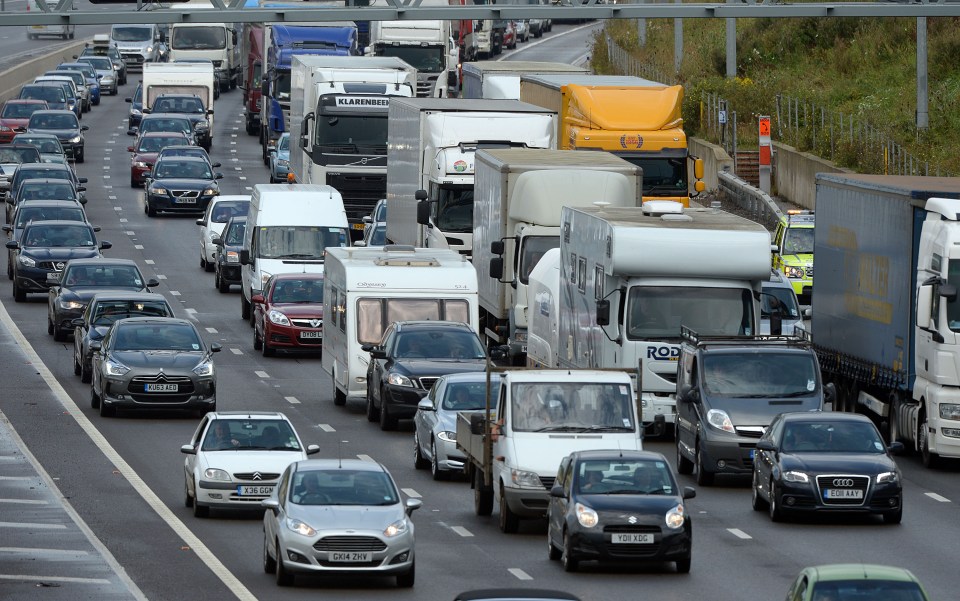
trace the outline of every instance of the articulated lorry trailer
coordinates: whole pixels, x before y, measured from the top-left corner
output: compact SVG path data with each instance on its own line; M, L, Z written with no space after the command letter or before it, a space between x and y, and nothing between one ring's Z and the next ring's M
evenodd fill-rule
M293 59L291 93L291 129L300 133L291 140L290 165L296 182L330 185L341 193L355 239L362 237L363 217L371 213L376 202L386 196L388 111L391 97L413 97L416 85L416 70L396 57L313 56L295 55Z
M924 464L932 468L941 457L960 458L960 302L957 291L960 281L960 178L832 174L817 174L815 251L817 259L817 279L812 299L813 339L825 380L837 384L836 410L865 412L873 417L892 441L901 440L920 453Z
M480 335L490 347L504 347L513 365L522 365L526 362L528 313L526 289L531 271L547 251L561 245L561 214L563 206L588 206L598 201L614 206L640 206L642 172L638 167L608 153L577 153L556 150L504 149L500 150L481 150L476 153L476 171L474 191L474 230L473 261L478 273L481 328Z
M457 97L459 90L459 79L458 68L460 53L459 47L452 35L452 22L443 20L405 20L401 21L376 21L371 23L370 36L370 45L363 54L377 56L396 56L418 70L417 97Z
M474 223L474 164L476 150L486 148L555 148L556 113L518 101L497 100L430 99L393 99L389 112L387 197L388 207L387 239L391 242L419 247L450 248L466 255L472 255Z
M703 161L689 153L681 112L683 93L683 86L669 86L633 76L561 75L521 75L520 99L559 112L559 148L575 150L606 150L642 167L644 175L644 200L674 200L688 207L690 199L705 189L703 179Z

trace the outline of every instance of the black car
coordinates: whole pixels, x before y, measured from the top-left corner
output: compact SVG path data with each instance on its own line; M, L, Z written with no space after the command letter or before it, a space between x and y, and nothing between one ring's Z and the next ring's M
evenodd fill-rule
M11 241L19 241L26 226L30 223L40 221L59 220L81 222L87 222L87 217L81 204L77 201L63 200L31 200L21 202L14 213L11 224L4 225L2 229L7 232ZM7 269L8 279L13 279L13 270L15 261L16 251L8 249L8 265Z
M42 110L32 113L27 128L27 133L49 133L57 136L68 157L72 157L78 163L84 163L84 137L82 132L90 128L85 125L81 126L76 116L72 111L58 110Z
M847 512L881 514L885 523L899 524L902 516L902 480L900 471L891 454L902 452L904 446L899 441L886 445L874 423L866 415L835 412L816 413L797 412L780 414L757 444L752 483L752 506L757 511L768 509L771 519L778 522L790 514L821 512Z
M52 334L55 341L63 341L73 330L73 320L81 315L91 297L97 293L106 290L137 292L144 292L160 284L154 277L146 280L134 261L126 259L98 259L76 259L68 262L56 285L49 289L48 298L48 334Z
M162 114L183 116L189 119L193 126L194 136L197 144L209 151L212 144L212 136L207 115L213 115L213 109L206 109L199 96L182 94L162 94L155 99L152 107L144 111L144 113L155 114Z
M34 145L22 143L0 144L0 196L7 194L10 189L10 183L16 171L21 164L25 163L29 164L34 163L38 164L42 163L41 151Z
M8 249L17 251L14 268L13 295L16 302L24 302L27 292L45 292L58 283L60 274L69 260L73 259L99 257L101 250L109 249L112 245L108 241L97 242L94 228L90 224L73 221L43 221L28 224L19 242L10 240L6 245Z
M17 195L22 183L26 180L35 179L66 180L73 183L76 189L81 193L86 189L81 185L87 182L87 178L78 178L73 170L67 164L39 163L21 164L16 170L11 178L8 191L6 211L7 223L11 220L18 200Z
M80 376L83 383L89 383L91 379L91 361L92 353L90 342L100 341L113 323L121 319L133 317L174 317L173 309L165 298L161 294L106 291L100 291L93 296L81 316L73 320L72 325L74 329L74 374Z
M34 83L22 86L18 98L23 99L33 99L46 101L48 105L51 109L69 109L67 95L61 86L41 83Z
M214 173L208 161L193 157L168 157L157 161L146 183L146 196L144 210L148 216L156 216L159 211L204 213L210 201L221 192L216 180L222 179L222 173Z
M128 135L133 136L149 132L177 132L185 134L191 141L192 144L196 144L196 138L192 122L188 117L181 115L158 114L154 115L145 114L141 118L139 125L128 130Z
M10 215L11 224L17 221L16 212L24 202L41 200L50 201L70 201L77 204L85 205L87 201L83 195L84 187L77 188L70 180L64 179L36 178L38 179L26 179L21 181L14 195L7 198L7 211ZM31 216L34 221L39 220Z
M125 99L126 102L131 104L128 117L128 131L136 131L139 127L143 114L142 93L142 83L138 85L134 95Z
M228 293L231 285L241 285L241 266L239 260L239 255L242 248L245 229L247 220L247 216L233 216L226 224L222 235L213 240L216 249L214 265L215 277L214 283L219 292Z
M669 464L662 454L644 451L599 450L574 452L563 459L550 494L548 513L548 546L550 560L562 560L565 571L576 571L581 561L593 560L622 563L675 562L678 573L688 573L691 567L692 545L692 523L684 502L696 496L692 487L680 488Z
M439 377L452 373L482 371L486 368L486 352L476 333L465 323L438 321L410 321L391 324L386 330L379 345L362 345L363 350L369 352L371 358L367 372L367 417L369 421L379 421L382 430L396 429L399 418L414 418L420 400L426 395Z

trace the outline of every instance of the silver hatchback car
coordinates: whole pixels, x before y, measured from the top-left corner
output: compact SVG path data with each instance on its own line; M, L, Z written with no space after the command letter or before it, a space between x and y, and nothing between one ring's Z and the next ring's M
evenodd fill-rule
M263 565L265 572L275 574L278 586L291 586L297 574L336 574L394 575L399 587L412 588L415 579L414 526L410 516L423 503L418 499L408 499L403 503L391 474L379 463L354 459L310 459L295 462L288 466L270 497L260 504L266 509L264 516Z

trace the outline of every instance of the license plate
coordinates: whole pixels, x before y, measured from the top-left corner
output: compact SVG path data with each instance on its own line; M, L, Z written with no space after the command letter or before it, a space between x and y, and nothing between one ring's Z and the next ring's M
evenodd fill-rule
M178 197L174 200L176 204L196 204L196 198L190 197Z
M257 486L241 485L237 487L237 494L240 496L268 496L272 494L274 486Z
M654 535L650 533L614 533L612 536L612 542L616 544L654 544Z
M45 26L41 25L34 25L30 28L37 30L41 30L45 28Z
M46 274L46 278L47 282L59 282L60 278L60 273L55 272L51 272Z
M371 552L330 552L327 559L331 562L353 563L366 562L371 561Z
M145 392L178 392L178 384L145 384L144 386Z
M352 224L352 229L359 230L364 230L365 228L365 224L363 223L354 223L356 224Z
M855 489L825 489L823 494L825 499L863 499L863 490Z
M300 332L299 337L303 339L322 339L323 335L323 331L306 331L304 332Z

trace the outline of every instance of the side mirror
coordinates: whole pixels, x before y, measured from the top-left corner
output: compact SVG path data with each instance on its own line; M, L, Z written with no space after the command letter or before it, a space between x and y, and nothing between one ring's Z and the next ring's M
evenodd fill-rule
M554 498L565 498L562 486L558 485L554 485L550 491L550 496Z
M84 326L84 322L83 318L75 318L71 320L70 325L75 328Z
M316 454L320 452L320 448L319 445L313 444L307 446L306 450L306 454L309 455Z
M434 411L435 409L434 405L432 400L428 398L423 398L425 399L420 400L418 404L417 409L423 411Z
M610 322L610 301L606 299L597 301L596 308L596 322L598 326L608 326Z
M219 173L215 173L214 178L216 180L218 180L223 179L224 175L223 174L218 172Z
M278 513L280 508L278 500L273 498L268 498L261 501L261 507L268 510L272 511L275 515Z
M375 347L369 351L371 358L376 359L386 359L386 350L379 348Z
M472 435L483 435L485 432L485 425L486 417L481 413L473 413L469 415L470 423L470 431Z
M102 228L100 227L102 226L93 226L94 232L100 232Z
M706 188L706 183L701 180L699 180L694 183L694 188L695 192L700 193L704 192Z
M502 256L505 251L505 246L504 241L501 240L497 241L491 242L491 254L496 255Z
M261 294L256 294L251 297L251 303L258 304L262 304L266 301L265 300L264 296Z
M216 162L212 164L211 167L216 168L218 168L222 166L223 165L219 162Z
M13 240L6 242L6 248L13 250L17 250L19 247L19 245L17 241L11 241Z
M127 149L127 151L132 153L135 152L135 148L132 146L128 146Z
M939 293L940 297L948 302L952 302L956 300L957 296L957 287L953 285L949 284L945 284L940 286Z
M887 447L887 451L891 454L897 455L902 454L905 448L903 443L898 441L890 443Z
M422 507L422 499L417 499L411 498L406 500L405 505L405 511L408 516L412 514L412 512Z
M81 184L88 183L88 178L84 177L80 177L77 181Z
M83 186L78 186L77 189L78 192L83 192L87 191L87 188ZM81 204L86 204L87 201L86 198L83 198L80 200Z
M191 455L196 455L198 450L192 445L188 444L186 445L182 445L180 448L181 453Z
M362 350L369 353L374 347L375 349L375 345L371 344L364 344L362 345L361 346L361 350Z
M9 233L13 229L11 225L3 225L2 228L2 230Z
M223 246L223 242L221 237L219 235L215 234L211 237L211 243L216 246Z
M423 201L428 199L428 196L426 191L421 189L415 192L415 200L419 201Z
M210 108L212 109L208 109L206 113L208 115L213 115L214 113L214 109Z
M430 219L431 202L427 200L422 200L417 203L417 213L416 217L418 225L429 225Z
M490 277L496 280L501 280L503 276L503 257L495 257L490 259L489 266Z
M87 131L89 130L89 126L85 125L84 125L80 127L81 131Z
M102 348L102 341L98 340L94 340L90 342L90 349L95 352L100 351Z
M828 404L831 410L836 401L837 397L836 385L832 381L823 386L823 390L824 404L826 407Z
M756 445L757 450L765 451L776 452L777 450L776 446L769 440L759 440Z
M130 97L128 97L123 100L127 103L132 103L133 101L134 100Z
M219 343L212 343L210 346L210 351L213 353L217 353L222 351L222 345Z
M203 218L200 218L195 220L196 225L200 226L204 226L205 224L205 222Z
M250 256L249 250L243 248L240 252L239 260L242 265L250 265L252 264Z
M155 278L150 278L147 282L146 286L149 288L155 287L159 286L159 282L160 281Z
M136 136L137 134L136 128L130 128L129 130L128 128L127 135L130 136Z
M696 497L696 490L692 487L684 487L682 493L682 499L686 500L691 499Z
M103 241L99 243L98 248L101 250L107 250L111 248L112 248L112 243L108 241Z
M694 175L697 180L702 180L704 176L704 163L703 159L698 158L694 160Z

